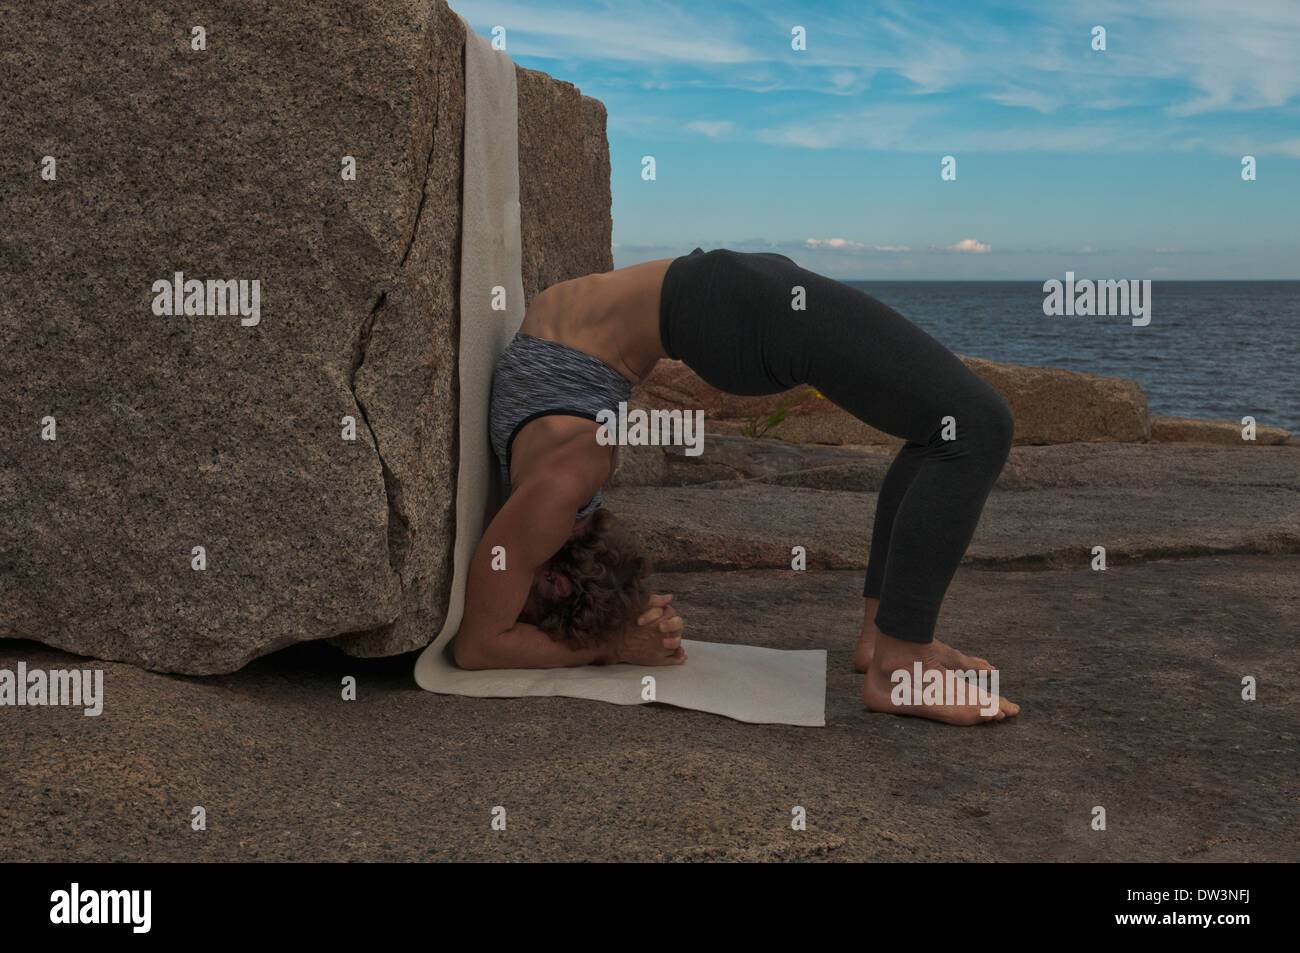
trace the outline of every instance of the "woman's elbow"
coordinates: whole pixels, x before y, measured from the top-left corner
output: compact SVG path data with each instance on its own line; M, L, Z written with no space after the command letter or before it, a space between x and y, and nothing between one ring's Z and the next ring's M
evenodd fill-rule
M481 642L473 639L458 635L453 642L453 657L457 666L463 669L472 670L488 669L493 667L484 656Z

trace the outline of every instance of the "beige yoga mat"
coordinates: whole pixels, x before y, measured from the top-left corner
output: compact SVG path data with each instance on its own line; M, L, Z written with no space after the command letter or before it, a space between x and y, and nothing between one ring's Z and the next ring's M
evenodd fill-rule
M451 592L444 627L415 663L415 680L428 691L477 697L568 696L628 705L654 701L719 714L745 722L824 726L825 651L790 651L684 640L689 661L679 666L653 667L625 665L473 671L457 668L446 649L462 621L466 580L472 557L501 490L488 437L488 414L492 369L524 317L519 203L516 76L512 59L466 25L464 159L459 356L459 457L456 484L456 521ZM493 287L505 287L506 311L491 309Z

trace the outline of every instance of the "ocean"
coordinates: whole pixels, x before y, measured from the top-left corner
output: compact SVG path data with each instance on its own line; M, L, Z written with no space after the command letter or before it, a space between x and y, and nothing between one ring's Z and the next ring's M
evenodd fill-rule
M1254 416L1258 425L1276 426L1300 433L1300 281L1152 281L1149 326L1135 327L1127 316L1045 316L1042 282L994 281L983 282L845 281L891 306L956 353L1011 363L1049 366L1134 379L1146 390L1150 413L1240 421L1244 415Z

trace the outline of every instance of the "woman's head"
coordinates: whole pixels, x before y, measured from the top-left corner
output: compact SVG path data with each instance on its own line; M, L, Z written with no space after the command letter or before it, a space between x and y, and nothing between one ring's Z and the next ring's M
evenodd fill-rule
M644 608L649 598L649 561L637 551L612 514L598 508L589 518L585 529L571 537L551 559L537 570L532 590L525 608L527 619L555 639L579 647L590 647L604 642Z

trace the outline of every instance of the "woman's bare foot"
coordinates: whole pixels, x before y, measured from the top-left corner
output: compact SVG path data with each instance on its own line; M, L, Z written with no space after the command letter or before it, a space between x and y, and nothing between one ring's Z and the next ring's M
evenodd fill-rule
M882 635L874 623L875 612L878 607L878 600L865 599L866 605L862 627L854 655L854 670L860 673L866 673L870 668L874 655L877 638ZM979 657L968 656L956 649L936 639L930 645L936 660L944 668L963 671L971 670L992 672L995 668L986 660Z
M862 690L863 701L871 711L924 717L952 725L968 726L987 721L1003 720L1019 713L1019 706L991 692L991 686L981 686L976 682L967 682L963 688L964 699L943 698L940 703L923 703L919 697L922 685L914 685L916 698L896 702L894 692L896 685L893 676L896 671L904 671L912 678L918 662L925 678L932 672L942 672L946 682L954 670L943 664L931 644L918 644L892 638L880 632Z

